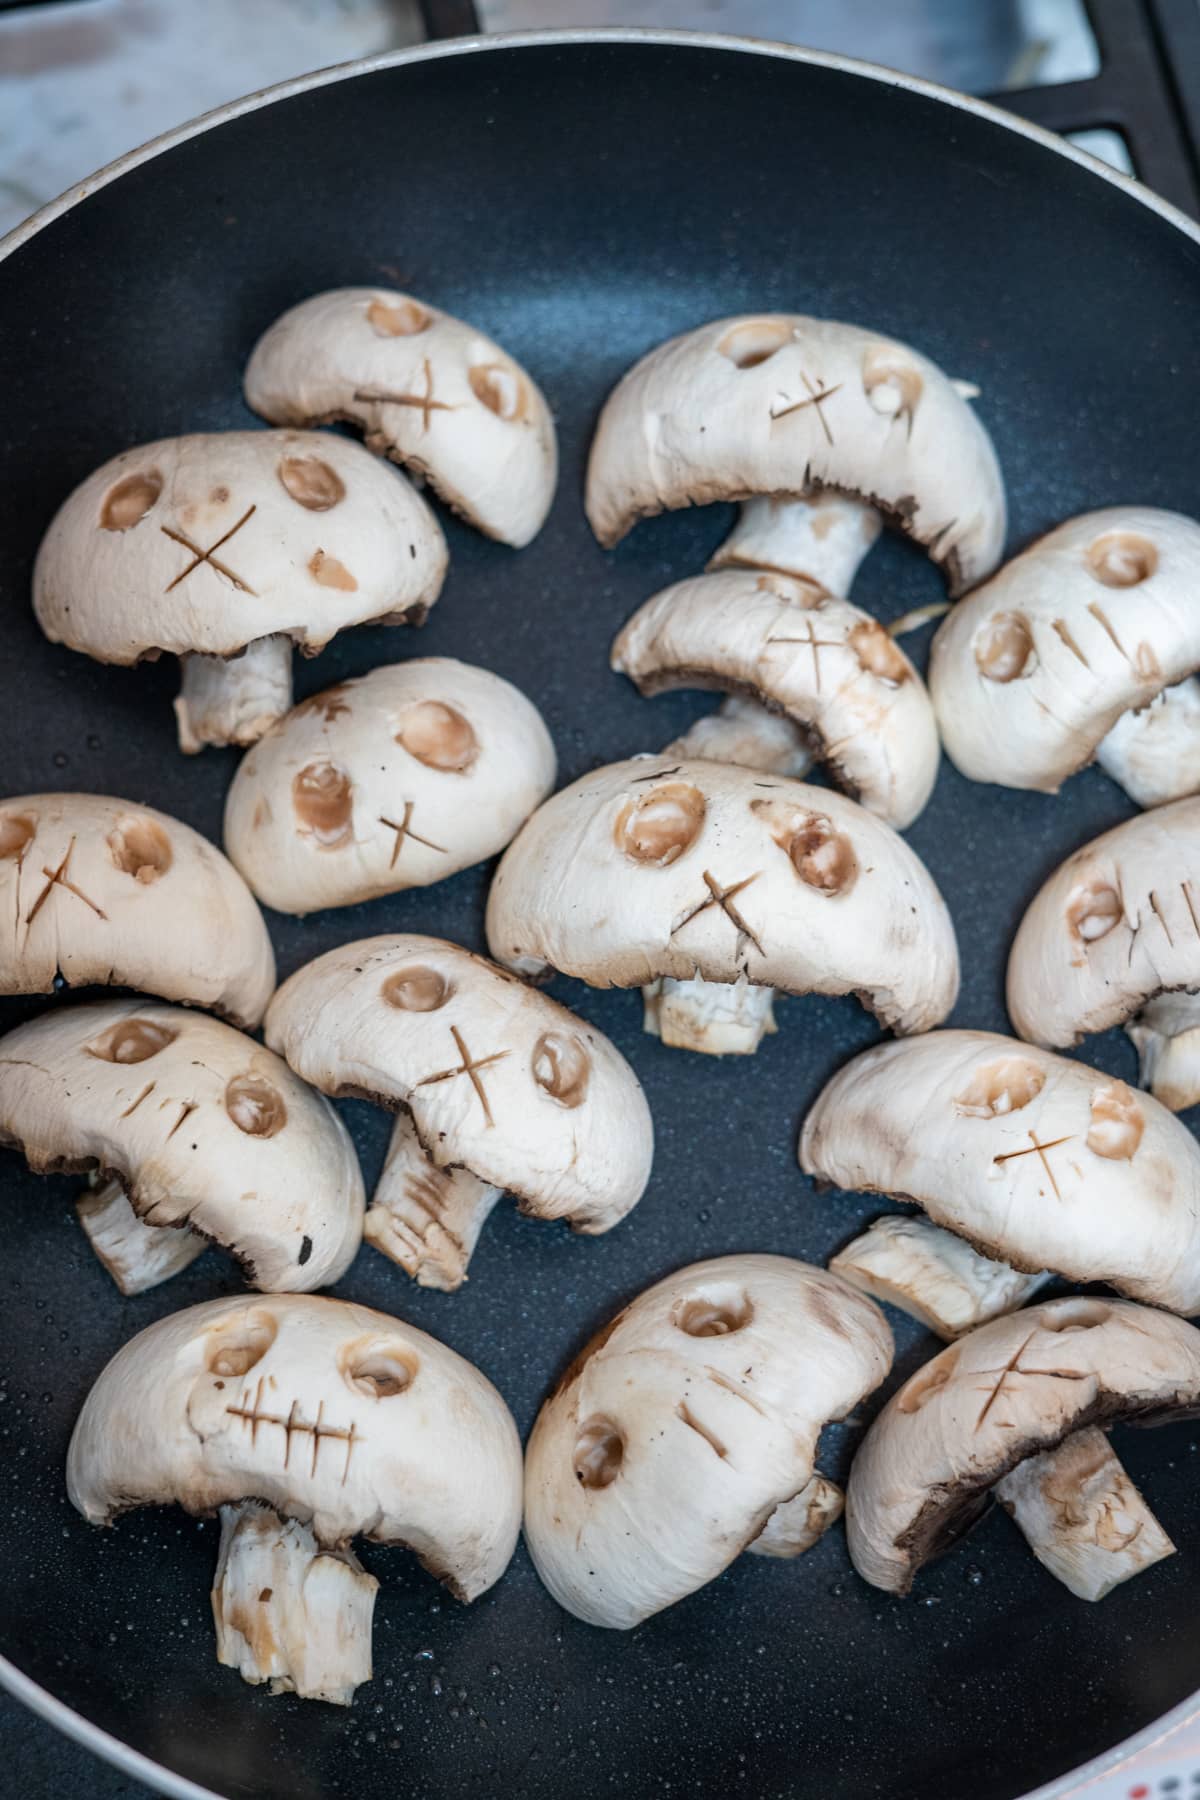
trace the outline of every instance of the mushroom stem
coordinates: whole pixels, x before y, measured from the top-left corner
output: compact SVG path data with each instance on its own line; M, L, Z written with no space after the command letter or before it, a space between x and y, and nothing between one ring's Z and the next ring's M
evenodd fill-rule
M789 719L746 697L730 694L713 713L699 717L687 731L664 748L664 756L695 757L745 766L784 776L802 778L812 766L813 758L804 733Z
M667 1045L713 1055L754 1054L764 1036L777 1030L773 1015L774 990L770 986L754 985L744 978L733 984L710 982L699 977L683 980L665 977L643 987L644 1012L643 1029Z
M76 1202L77 1215L93 1249L123 1294L136 1296L180 1272L204 1252L205 1240L187 1227L163 1227L146 1224L137 1215L119 1181L108 1180L84 1192Z
M843 597L848 595L858 568L881 531L882 520L876 510L855 500L819 493L808 499L755 497L743 502L733 531L710 560L709 568L748 567L788 575L817 589Z
M1097 1601L1124 1581L1173 1553L1175 1548L1123 1468L1102 1431L1091 1426L1073 1433L1055 1448L1022 1462L996 1485L994 1492L1044 1566L1081 1599Z
M348 1707L358 1686L371 1678L372 1617L378 1585L349 1549L322 1550L309 1526L282 1518L271 1508L253 1500L220 1507L221 1531L218 1565L211 1595L219 1663L236 1669L251 1685L269 1681L272 1693L290 1692Z
M1200 792L1200 682L1192 677L1160 691L1147 705L1123 713L1098 746L1095 759L1140 807L1151 808Z
M226 659L193 652L181 657L181 691L175 702L179 744L183 752L192 755L208 745L248 745L257 741L290 710L292 703L292 639L289 633L273 633L254 641L240 655Z
M829 1261L830 1269L864 1292L916 1318L945 1340L952 1340L982 1323L1017 1309L1051 1278L1048 1272L1028 1274L977 1253L967 1242L922 1216L888 1215L874 1221L868 1229Z
M420 1143L411 1114L405 1110L397 1116L385 1164L365 1218L364 1237L398 1264L421 1285L453 1292L466 1280L466 1268L483 1225L504 1190L485 1183L465 1168L439 1169Z
M792 1558L809 1550L842 1514L845 1502L843 1489L816 1472L807 1484L791 1499L780 1503L769 1516L760 1533L746 1547L749 1553L777 1558Z
M1156 1099L1174 1111L1180 1111L1200 1101L1200 995L1182 990L1160 995L1149 1002L1125 1030L1140 1054L1139 1084L1149 1089Z

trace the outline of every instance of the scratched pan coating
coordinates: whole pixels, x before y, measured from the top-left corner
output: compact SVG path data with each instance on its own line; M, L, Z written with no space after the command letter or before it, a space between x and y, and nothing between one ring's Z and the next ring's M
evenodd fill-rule
M79 786L153 804L217 838L233 754L181 758L174 745L172 663L109 671L42 640L27 605L32 555L57 503L91 468L132 443L178 432L247 426L238 380L255 337L287 306L324 286L402 284L493 333L542 383L558 417L564 468L551 520L519 556L446 520L453 561L444 596L421 633L366 628L296 670L300 694L407 653L454 655L520 684L546 714L565 779L671 738L712 701L691 693L644 701L606 666L611 635L650 592L702 566L732 518L720 507L647 521L612 555L596 548L579 507L585 451L601 399L632 359L669 334L737 310L798 310L877 325L975 383L1008 480L1014 547L1071 513L1124 500L1194 511L1200 249L1186 231L1109 180L987 116L841 68L696 42L574 42L443 55L354 74L233 118L140 164L40 230L0 268L0 589L4 610L3 791ZM706 1590L626 1636L595 1631L564 1615L540 1588L522 1548L500 1586L466 1610L399 1551L363 1550L382 1582L375 1628L376 1678L350 1713L253 1691L215 1665L207 1599L217 1533L175 1511L133 1515L101 1535L68 1509L61 1474L71 1424L91 1380L128 1335L165 1312L239 1286L215 1251L156 1292L122 1301L74 1225L70 1181L34 1179L6 1154L1 1495L7 1528L0 1568L0 1651L88 1720L218 1794L315 1797L638 1794L1010 1799L1109 1748L1200 1688L1200 1534L1194 1429L1120 1434L1119 1452L1181 1552L1089 1610L1042 1571L998 1513L902 1603L867 1588L851 1573L840 1528L793 1565L746 1557ZM690 1259L731 1251L776 1251L822 1261L879 1209L865 1200L814 1192L794 1167L799 1118L829 1074L879 1033L852 999L790 1001L756 1058L718 1062L667 1050L641 1035L638 998L557 982L552 989L612 1037L643 1078L658 1128L656 1171L641 1207L609 1236L589 1240L497 1208L458 1296L424 1292L368 1249L336 1290L440 1334L496 1380L526 1432L548 1382L594 1329L643 1286ZM1081 775L1061 800L967 784L944 764L933 801L909 835L951 902L965 963L956 1023L1001 1030L1004 953L1023 906L1062 855L1132 810L1101 773ZM352 910L270 922L283 974L339 941L391 929L440 933L480 947L487 870ZM889 536L869 556L854 597L885 620L942 593L926 559ZM370 1180L379 1166L388 1125L372 1108L345 1105ZM1133 1053L1115 1032L1090 1047L1095 1061L1132 1079ZM896 1381L933 1347L914 1325L899 1323ZM828 1434L825 1466L843 1475L860 1424ZM4 1025L39 1010L24 1000L0 1006Z

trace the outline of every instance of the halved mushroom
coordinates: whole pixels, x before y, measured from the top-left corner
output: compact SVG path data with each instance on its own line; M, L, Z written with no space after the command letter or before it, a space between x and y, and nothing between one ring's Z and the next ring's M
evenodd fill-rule
M428 658L380 667L361 679L344 682L301 703L244 757L229 792L224 820L227 853L262 901L280 911L301 914L436 882L500 851L554 784L555 752L541 715L519 690L491 672L445 658Z
M34 609L44 634L104 663L132 665L168 651L182 659L182 688L175 705L181 750L194 753L208 744L252 744L291 707L293 643L314 656L343 628L367 622L420 623L439 594L447 561L444 539L431 510L409 482L383 468L357 444L328 434L275 431L229 431L160 440L125 452L98 468L64 501L41 544L34 572Z
M954 764L971 779L1054 793L1065 779L1097 758L1144 805L1187 793L1196 773L1200 742L1194 731L1198 698L1192 686L1175 687L1200 667L1200 626L1192 600L1200 579L1200 524L1180 515L1146 507L1116 507L1072 518L1022 552L948 615L933 643L928 680L946 749ZM1157 710L1150 705L1165 690L1171 690Z
M0 915L13 923L0 941L0 994L52 993L60 976L69 987L104 985L126 987L215 1011L237 1025L251 1027L260 1021L275 983L274 954L263 918L245 882L220 851L187 825L153 809L116 798L79 794L34 794L0 800Z
M618 1223L638 1201L649 1177L654 1135L645 1096L631 1068L605 1037L559 1004L458 945L419 935L389 935L342 946L299 969L280 989L267 1015L266 1039L304 1078L327 1094L359 1094L399 1112L388 1160L368 1213L364 1235L423 1285L453 1290L461 1284L480 1229L502 1192L515 1194L523 1211L545 1219L566 1219L579 1233L600 1234Z
M905 842L880 820L841 795L732 765L639 757L594 771L555 795L533 815L503 857L488 898L487 931L491 952L502 964L536 977L552 967L599 987L644 987L647 1027L667 1043L710 1053L751 1053L770 1029L773 993L856 993L890 1027L900 1032L928 1030L950 1011L958 988L958 961L952 923L931 876Z
M630 618L613 643L611 666L631 677L644 695L679 687L717 687L752 700L798 727L837 782L866 808L899 829L913 822L929 798L938 771L939 741L932 707L920 675L886 630L856 606L787 575L732 569L679 582L655 595Z
M1174 1549L1119 1463L1101 1428L1124 1419L1149 1425L1192 1414L1200 1402L1200 1332L1179 1318L1125 1302L1070 1298L1047 1302L982 1326L924 1364L892 1398L873 1423L855 1457L848 1486L846 1516L850 1554L859 1575L876 1587L905 1595L923 1564L955 1541L995 1495L1014 1518L1040 1560L1081 1599L1095 1600Z
M805 1120L798 1156L805 1173L847 1191L882 1193L917 1202L937 1224L965 1239L978 1253L1030 1274L1049 1271L1076 1282L1105 1281L1133 1298L1190 1315L1200 1310L1200 1146L1166 1108L1101 1071L999 1035L957 1029L879 1046L852 1059L825 1087ZM986 1268L976 1278L980 1319L1020 1303L1021 1294ZM932 1308L932 1287L921 1287L920 1302Z
M257 342L245 374L245 394L249 407L276 425L308 425L345 419L363 428L367 449L391 458L427 480L441 498L484 534L520 548L537 535L552 502L557 474L557 449L552 417L545 398L525 370L495 342L474 327L408 294L377 288L347 288L316 294L285 312Z
M601 544L615 544L640 517L681 506L762 496L794 499L825 491L860 498L928 550L956 593L992 570L1002 551L1006 514L1002 479L990 440L957 385L932 362L904 345L859 327L790 314L721 319L657 347L625 374L603 408L590 456L586 497L588 517ZM732 552L755 543L753 520Z
M1122 1023L1141 1054L1143 1081L1163 1103L1177 1110L1200 1098L1200 1070L1191 1033L1200 1022L1200 806L1200 799L1191 797L1137 816L1093 840L1067 859L1045 883L1025 913L1010 952L1007 977L1007 1008L1020 1035L1034 1042L1068 1048L1088 1034Z
M160 1319L125 1345L102 1371L82 1408L67 1455L67 1490L72 1503L91 1524L107 1525L133 1507L175 1503L196 1516L221 1510L221 1545L212 1600L220 1660L251 1682L345 1705L371 1675L371 1616L378 1583L362 1571L350 1547L355 1535L408 1548L459 1600L472 1601L499 1580L510 1559L521 1519L521 1450L513 1420L500 1394L477 1368L436 1339L388 1315L327 1297L219 1299Z
M298 1079L281 1059L238 1031L203 1014L134 999L57 1009L0 1037L0 1142L18 1148L37 1173L98 1170L104 1185L81 1202L80 1217L99 1255L124 1292L139 1292L172 1274L211 1240L235 1255L251 1285L266 1291L304 1291L331 1284L348 1268L362 1238L363 1183L349 1135L330 1103Z
M892 1358L891 1333L875 1305L822 1269L776 1255L735 1255L691 1265L644 1291L583 1349L541 1409L526 1450L524 1530L531 1556L543 1582L560 1605L590 1624L626 1630L712 1581L747 1547L774 1556L802 1553L841 1511L839 1490L813 1470L822 1428L847 1414L886 1377Z

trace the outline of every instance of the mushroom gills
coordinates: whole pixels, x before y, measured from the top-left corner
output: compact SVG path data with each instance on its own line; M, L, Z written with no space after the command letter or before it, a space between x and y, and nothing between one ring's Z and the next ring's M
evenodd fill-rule
M1140 807L1148 809L1200 792L1200 681L1190 677L1176 685L1162 689L1146 706L1123 713L1096 750L1096 760Z
M865 556L875 542L883 526L880 514L866 504L832 494L817 493L808 498L778 499L759 495L743 502L734 529L709 561L708 569L752 568L785 574L817 590L845 597Z
M1161 995L1151 1000L1125 1029L1140 1054L1139 1082L1172 1111L1180 1111L1200 1101L1200 995L1182 990Z
M814 759L806 736L793 721L742 695L728 695L715 712L699 717L685 733L664 747L663 756L693 757L750 767L769 773L801 779L811 769Z
M811 1549L843 1513L845 1502L844 1490L817 1472L794 1497L779 1504L770 1515L760 1533L746 1546L748 1553L782 1559L795 1557Z
M402 1110L396 1119L385 1163L365 1219L364 1237L424 1286L449 1291L457 1290L467 1277L466 1270L482 1228L504 1190L484 1182L465 1168L438 1168L421 1145L411 1114Z
M358 1686L372 1678L372 1620L378 1584L349 1549L322 1550L309 1526L281 1518L273 1509L253 1500L220 1507L221 1529L218 1565L211 1594L219 1663L236 1669L249 1684L269 1683L272 1694L288 1692L349 1707Z
M226 659L195 652L181 657L181 692L174 703L181 751L195 755L207 745L248 745L257 741L292 708L292 637L287 633L273 633L252 642L242 654Z
M1027 1459L995 1485L994 1494L1015 1522L1040 1562L1077 1597L1094 1602L1105 1597L1114 1587L1174 1553L1175 1546L1150 1511L1101 1430L1091 1427L1076 1431L1053 1449Z
M145 1292L183 1270L204 1252L206 1241L188 1227L152 1226L138 1218L119 1180L102 1181L83 1193L76 1203L76 1212L92 1248L123 1294L131 1296Z
M985 1322L1016 1310L1052 1278L1049 1271L1027 1274L978 1253L962 1239L921 1216L889 1215L879 1218L862 1234L830 1260L829 1269L862 1291L916 1318L947 1341Z
M642 988L644 1005L643 1028L646 1033L660 1038L665 1045L712 1055L748 1055L756 1052L763 1037L778 1030L773 1015L774 990L770 986L752 984L744 977L734 984L712 982L696 977L685 980L663 977Z

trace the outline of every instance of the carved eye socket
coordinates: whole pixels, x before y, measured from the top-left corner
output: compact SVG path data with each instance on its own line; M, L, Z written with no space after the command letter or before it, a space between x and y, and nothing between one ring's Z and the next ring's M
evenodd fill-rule
M340 849L349 843L353 834L353 782L345 770L330 762L317 762L305 766L294 776L292 784L292 804L298 832L303 836L311 837L320 850Z
M417 335L428 329L433 323L433 315L418 303L405 297L388 300L378 298L372 301L367 310L367 320L378 336L395 337Z
M551 1098L568 1109L577 1108L585 1099L590 1076L590 1058L581 1041L573 1035L553 1031L542 1034L535 1045L531 1065L534 1080Z
M1029 677L1038 665L1032 630L1027 619L1018 612L1004 612L996 615L986 623L975 642L975 658L982 677L1000 685Z
M1158 567L1158 553L1156 547L1148 538L1134 532L1114 531L1101 535L1087 549L1086 560L1089 571L1098 582L1108 587L1126 588L1138 585L1150 577Z
M117 868L145 885L153 884L171 868L173 857L170 841L165 831L155 820L145 817L130 816L119 823L109 835L107 841L111 856Z
M1068 1298L1060 1301L1047 1303L1037 1310L1037 1323L1044 1330L1057 1333L1096 1328L1106 1323L1112 1317L1112 1308L1102 1301L1085 1298Z
M1120 923L1123 913L1121 897L1114 887L1103 881L1095 880L1075 889L1068 898L1066 915L1068 927L1072 934L1085 944L1090 944L1104 938Z
M493 363L472 367L468 373L469 384L477 399L492 412L505 421L522 420L528 413L528 396L526 385L518 371L510 366Z
M864 620L854 626L848 636L848 642L863 669L890 687L899 687L908 679L909 667L907 660L887 631L874 620Z
M424 965L414 964L397 969L387 977L382 986L381 995L385 1003L399 1010L423 1013L435 1011L445 1005L455 991L453 984L438 970Z
M133 1018L120 1021L85 1047L89 1055L113 1064L126 1065L139 1064L155 1056L175 1041L179 1033L151 1020Z
M469 721L455 708L439 701L421 701L410 709L396 734L396 741L411 755L425 766L444 772L463 773L475 762L479 749L478 739Z
M225 1109L232 1123L246 1135L259 1138L270 1138L282 1130L287 1121L287 1110L283 1097L275 1086L265 1078L244 1074L231 1079L227 1085L224 1098Z
M615 1480L622 1466L625 1447L625 1436L611 1419L603 1415L593 1415L581 1425L574 1448L573 1463L576 1478L583 1487L596 1490L606 1488Z
M123 532L136 526L155 505L161 493L163 481L160 471L152 470L131 474L118 481L105 497L101 508L100 523L103 530Z
M717 346L719 352L741 370L757 367L768 360L793 340L793 327L785 320L766 318L745 321L731 328Z
M244 1375L263 1358L275 1340L278 1326L272 1316L261 1309L254 1309L234 1319L225 1321L213 1329L206 1357L206 1365L210 1373L219 1376L239 1377Z
M282 459L278 466L278 475L281 483L291 498L307 510L322 512L332 509L344 498L346 490L341 477L326 461L314 456L297 456Z
M0 816L0 861L21 857L36 835L36 820L28 814L11 814Z
M911 1414L918 1412L938 1395L952 1378L959 1358L959 1351L952 1351L941 1355L914 1374L897 1395L895 1403L900 1413Z
M340 1358L343 1376L356 1392L373 1399L385 1399L406 1392L415 1380L419 1367L419 1359L409 1345L394 1341L365 1340L352 1345L343 1351Z
M697 1338L725 1336L746 1329L753 1317L753 1305L746 1292L731 1286L722 1286L692 1295L676 1304L671 1321L684 1334Z
M1035 1099L1045 1085L1045 1073L1030 1059L1014 1055L999 1058L976 1071L967 1085L953 1100L957 1112L969 1117L988 1118L1004 1116L1021 1109Z
M706 814L706 801L699 789L684 783L670 782L654 788L623 808L616 822L615 836L618 847L633 861L644 865L669 866L688 850L702 831Z
M890 346L882 345L868 350L863 358L862 371L863 388L869 403L874 411L888 417L907 415L911 421L923 390L923 380L914 366L897 350Z

